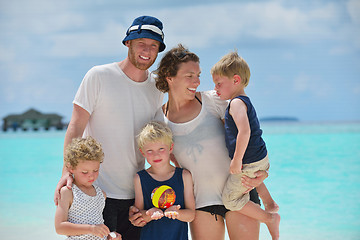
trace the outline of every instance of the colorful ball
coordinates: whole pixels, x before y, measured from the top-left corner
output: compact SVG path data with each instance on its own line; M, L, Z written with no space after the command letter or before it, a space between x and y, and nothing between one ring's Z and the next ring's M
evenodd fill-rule
M171 187L166 185L162 185L154 189L151 194L151 197L153 205L157 208L163 209L168 208L174 204L175 202L176 197L175 192Z

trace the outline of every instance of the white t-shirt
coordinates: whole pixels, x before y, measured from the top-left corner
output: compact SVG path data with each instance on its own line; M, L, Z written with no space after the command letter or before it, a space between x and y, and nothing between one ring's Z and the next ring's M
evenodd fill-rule
M222 200L221 196L226 181L229 175L229 168L231 160L228 155L228 151L225 144L225 137L224 126L222 120L224 117L228 101L220 100L215 91L208 91L206 92L201 92L202 104L202 108L198 116L189 122L183 123L174 123L168 120L161 109L158 110L155 118L166 123L173 130L174 148L173 152L177 160L182 167L189 170L192 174L194 185L194 189L196 204L196 208L199 208L212 205L222 205Z
M73 103L83 108L91 115L83 135L93 137L102 144L105 158L100 168L100 173L96 183L107 195L109 198L122 199L130 199L134 198L133 176L140 170L144 168L144 159L138 149L135 138L145 124L154 118L157 109L162 106L163 94L155 87L155 81L150 72L147 80L143 82L135 82L126 76L117 63L107 64L93 67L85 76L74 99Z

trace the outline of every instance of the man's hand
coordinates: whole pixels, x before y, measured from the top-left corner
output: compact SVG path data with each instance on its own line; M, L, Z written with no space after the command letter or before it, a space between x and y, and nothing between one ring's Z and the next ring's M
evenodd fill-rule
M60 198L60 191L63 186L67 186L68 189L71 189L72 187L73 179L72 174L71 176L69 172L68 174L64 174L59 181L56 187L54 197L54 202L56 206L58 205L58 201Z
M134 206L131 206L129 209L129 220L133 225L138 227L142 227L146 225L146 223L143 218L142 214L139 209Z

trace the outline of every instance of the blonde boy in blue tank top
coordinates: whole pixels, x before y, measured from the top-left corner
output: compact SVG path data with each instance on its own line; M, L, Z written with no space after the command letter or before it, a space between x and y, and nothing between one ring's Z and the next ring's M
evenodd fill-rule
M258 170L269 170L269 162L265 143L261 137L262 132L256 114L255 110L250 100L246 95L244 89L248 84L250 77L250 69L244 59L238 56L237 52L231 52L225 56L211 68L211 72L217 93L221 100L231 100L225 114L225 138L231 160L230 169L230 175L223 191L223 202L226 208L232 211L237 211L266 224L273 239L279 239L279 232L280 216L277 212L279 208L270 195L264 183L256 188L265 205L265 211L258 205L250 201L248 192L251 190L242 186L241 179L243 175L253 178Z
M135 196L135 205L141 212L145 222L147 223L141 230L140 239L149 240L164 240L168 239L175 240L188 240L188 222L194 221L195 213L195 201L193 191L193 185L191 173L188 170L176 167L170 164L170 155L173 149L172 131L164 123L153 121L146 125L138 136L138 143L140 151L150 165L150 167L139 172L134 176ZM153 190L164 185L169 186L175 191L176 198L172 206L163 209L153 206L152 196Z

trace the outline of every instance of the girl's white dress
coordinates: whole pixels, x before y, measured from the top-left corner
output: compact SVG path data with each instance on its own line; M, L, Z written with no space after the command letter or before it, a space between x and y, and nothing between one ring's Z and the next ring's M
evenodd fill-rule
M94 185L96 192L96 196L90 196L81 191L74 183L72 187L73 197L73 201L68 213L68 221L72 223L79 224L88 224L95 225L104 223L103 216L103 210L105 206L105 198L103 193L100 187ZM74 236L70 236L66 239L71 240L104 240L108 237L101 238L94 235L87 234L85 235Z

